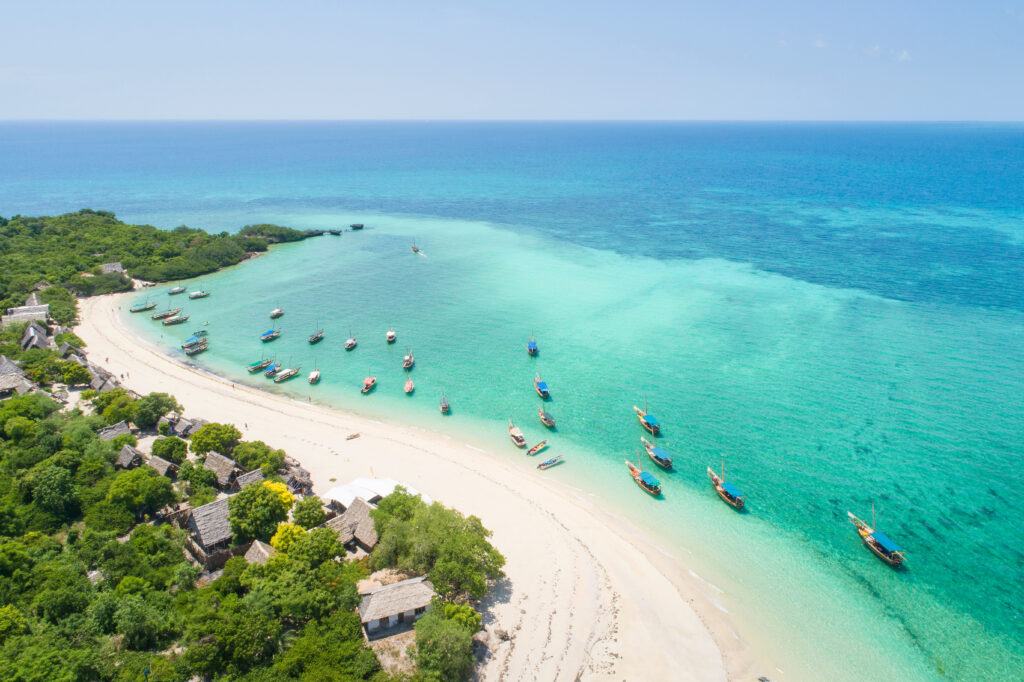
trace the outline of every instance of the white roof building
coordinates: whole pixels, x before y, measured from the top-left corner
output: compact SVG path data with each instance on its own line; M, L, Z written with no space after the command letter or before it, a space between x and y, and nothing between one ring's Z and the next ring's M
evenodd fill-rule
M334 487L324 493L319 497L346 510L356 498L360 498L369 503L374 503L394 492L397 486L402 485L410 495L419 495L423 501L428 504L432 503L431 499L410 486L404 485L391 478L377 478L359 477L347 484Z

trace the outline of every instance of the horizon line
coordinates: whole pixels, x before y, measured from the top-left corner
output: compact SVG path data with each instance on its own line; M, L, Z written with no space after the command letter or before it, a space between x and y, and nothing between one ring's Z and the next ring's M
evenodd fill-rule
M690 118L459 118L0 118L0 124L9 123L777 123L781 124L792 123L892 124L896 123L969 124L1024 124L1024 119L895 119L875 118L853 119L829 118L812 119L792 118L730 118L712 119Z

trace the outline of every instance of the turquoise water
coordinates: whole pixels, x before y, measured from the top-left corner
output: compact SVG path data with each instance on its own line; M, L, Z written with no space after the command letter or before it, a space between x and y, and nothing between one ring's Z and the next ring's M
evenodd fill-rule
M1024 665L1021 610L1024 527L1013 505L1024 490L1019 444L1024 420L1022 188L1024 133L1015 126L560 126L478 125L204 126L16 128L21 145L0 148L23 162L19 176L0 170L0 214L54 212L87 205L117 210L123 219L219 230L264 221L324 229L364 221L368 229L292 244L195 284L214 292L201 302L174 298L198 323L168 328L134 315L132 325L169 349L207 320L213 348L194 362L240 381L372 415L446 430L531 466L507 441L504 424L511 415L532 442L547 436L568 463L547 473L615 507L666 552L680 557L705 580L741 635L780 660L779 679L1019 679ZM634 486L621 461L636 454L641 432L631 411L645 396L665 426L663 444L677 454L674 473L654 472L664 483L664 500L651 500ZM907 570L891 571L863 548L845 512L868 516L874 501L881 528L908 550ZM301 377L279 386L242 368L265 352L325 376L312 388ZM747 494L749 513L738 516L714 497L703 471L725 457L728 476ZM551 435L540 425L531 380L539 369L551 387L558 431ZM273 307L285 307L280 340L264 345L258 340ZM401 357L409 347L416 354L415 396L404 396ZM357 390L368 371L380 380L370 397ZM312 348L304 341L319 323L327 338ZM442 389L453 403L449 419L437 413ZM542 350L536 359L524 352L532 329ZM360 344L351 354L340 348L351 328ZM399 333L395 346L383 343L389 325Z

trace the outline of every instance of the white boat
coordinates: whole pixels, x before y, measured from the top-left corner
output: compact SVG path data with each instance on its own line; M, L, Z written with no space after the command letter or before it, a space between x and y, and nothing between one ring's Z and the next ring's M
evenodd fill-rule
M395 342L398 337L392 327L386 334L386 343L391 344Z
M275 319L281 317L284 313L283 308L276 308L270 312L270 319Z
M321 375L320 370L316 369L309 373L308 380L309 384L316 384L320 381Z

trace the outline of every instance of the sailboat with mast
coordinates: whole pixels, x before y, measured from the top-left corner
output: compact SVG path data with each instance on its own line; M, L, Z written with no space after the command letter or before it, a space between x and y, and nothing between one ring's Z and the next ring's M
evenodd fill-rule
M721 475L717 474L711 467L707 467L707 473L716 491L722 500L737 510L742 511L745 506L745 497L741 491L733 484L725 480L724 456L722 459L722 471Z
M631 475L638 486L648 493L654 496L659 496L661 493L661 483L651 474L642 470L639 453L636 465L630 460L625 460L625 463Z
M319 323L317 322L317 327L314 332L307 340L309 344L314 344L319 343L323 339L324 335L324 329L319 327Z
M641 426L654 436L659 436L661 425L657 418L652 415L648 412L646 394L644 396L644 408L642 409L634 405L633 408L636 413Z
M874 503L872 503L872 521L871 526L848 511L848 516L851 521L855 525L863 543L879 558L894 568L899 568L905 560L905 551L884 533L878 530L875 521L875 514Z

